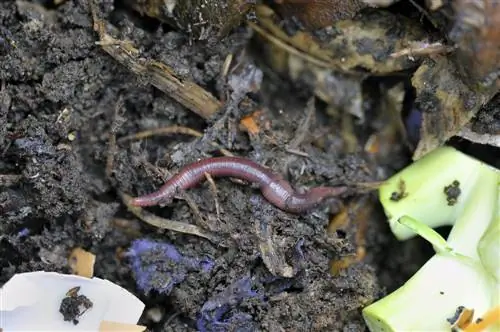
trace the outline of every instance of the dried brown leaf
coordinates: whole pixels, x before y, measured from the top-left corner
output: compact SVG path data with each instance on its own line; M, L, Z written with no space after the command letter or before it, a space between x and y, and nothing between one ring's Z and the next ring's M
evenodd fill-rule
M418 159L442 144L455 135L467 124L480 108L494 96L497 88L481 89L477 88L474 90L463 82L453 63L443 56L435 61L428 60L417 70L412 79L412 83L416 90L416 106L422 113L421 139L412 158Z
M291 36L284 31L278 23L279 19L269 7L263 6L257 6L256 11L259 21L259 25L251 24L260 36L278 48L286 52L277 54L280 57L288 55L294 55L309 64L324 68L333 69L345 73L369 73L377 75L383 75L418 66L419 62L417 58L405 56L397 57L391 55L404 50L414 43L426 40L426 34L418 24L402 16L383 11L374 11L366 12L352 19L338 21L329 28L324 30L316 36L300 30ZM276 49L272 49L266 56L272 58ZM271 62L283 63L283 60L271 60Z
M360 10L368 6L363 1L357 0L275 0L276 3L280 3L282 5L277 6L277 12L285 18L294 16L296 18L307 28L312 30L328 26L341 19L350 19Z
M500 1L496 0L457 0L452 3L455 10L455 22L450 34L450 39L454 41L458 47L456 54L456 63L464 74L464 78L472 84L477 84L478 80L484 85L491 85L495 84L500 85Z

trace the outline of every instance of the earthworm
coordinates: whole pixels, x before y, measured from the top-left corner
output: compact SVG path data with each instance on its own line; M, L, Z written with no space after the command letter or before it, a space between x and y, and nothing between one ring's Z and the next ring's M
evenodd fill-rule
M195 162L184 167L175 175L166 182L158 191L132 199L131 205L138 206L152 206L157 205L162 202L170 202L176 194L183 190L194 187L199 183L205 179L205 173L215 177L232 177L258 184L263 195L268 201L283 211L294 213L302 213L316 206L328 198L337 196L347 191L347 187L343 186L331 187L322 186L313 188L303 193L296 192L289 183L283 177L260 165L248 159L240 157L214 157Z

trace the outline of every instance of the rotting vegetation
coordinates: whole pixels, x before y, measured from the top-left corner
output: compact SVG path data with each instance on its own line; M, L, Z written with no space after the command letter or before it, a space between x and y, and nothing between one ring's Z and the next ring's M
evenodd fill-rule
M19 272L38 270L71 272L66 260L74 247L83 247L96 255L95 275L117 282L138 295L147 304L141 323L156 331L281 331L366 330L360 309L403 284L433 253L426 242L415 238L401 244L392 237L374 191L378 183L454 136L463 150L483 157L493 151L498 133L498 61L475 62L468 43L480 43L474 32L494 43L496 11L486 6L491 25L477 25L470 15L473 5L460 1L435 11L395 1L390 8L376 8L375 1L355 1L341 14L334 1L315 1L303 17L292 16L294 1L219 1L223 5L238 3L227 22L208 10L202 25L190 23L193 8L179 7L183 15L164 18L153 9L163 1L145 1L151 7L140 9L137 1L108 1L0 2L0 152L0 283ZM320 186L346 185L356 189L341 200L321 206L306 214L292 215L269 204L253 186L207 176L205 183L180 194L170 204L146 210L128 205L129 198L154 191L182 167L197 160L220 155L244 156L284 176L299 190ZM309 22L322 7L316 4L330 2L332 24ZM454 42L444 43L446 27L436 24L450 12L461 13L451 22ZM404 183L393 198L403 201L406 193ZM475 75L466 72L471 67L459 65L472 60ZM481 53L478 59L499 56ZM157 266L156 274L146 267Z

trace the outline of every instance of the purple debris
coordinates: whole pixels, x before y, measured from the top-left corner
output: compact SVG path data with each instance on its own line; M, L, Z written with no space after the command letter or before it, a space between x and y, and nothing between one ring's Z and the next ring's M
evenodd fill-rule
M303 249L305 242L304 238L300 238L296 243L295 248L295 253L298 259L303 260L305 259Z
M30 231L28 228L24 228L20 230L17 235L19 239L20 238L25 237L29 235Z
M222 332L231 331L246 332L255 331L255 324L252 320L252 316L248 314L238 311L237 307L243 300L260 296L258 292L252 289L252 285L249 277L245 277L234 283L221 293L208 300L203 306L197 324L198 331L203 332Z
M409 140L415 144L416 143L420 140L420 132L422 124L422 112L414 106L410 111L405 120L405 124Z
M170 293L174 286L182 282L190 271L199 271L208 272L213 268L214 263L211 259L203 258L202 259L183 256L174 245L168 243L142 239L133 242L127 254L130 259L132 268L138 288L145 292L146 294L153 290L165 294Z

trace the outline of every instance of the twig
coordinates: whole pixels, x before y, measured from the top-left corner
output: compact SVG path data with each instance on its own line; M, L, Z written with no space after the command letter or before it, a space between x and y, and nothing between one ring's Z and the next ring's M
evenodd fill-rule
M97 44L117 61L136 74L184 106L205 119L209 118L221 109L222 105L213 95L192 81L183 78L179 75L171 68L163 63L142 58L139 50L133 47L131 42L125 42L115 39L105 32L105 23L98 18L95 0L90 0L90 7L94 23L93 28L98 33L100 41Z
M437 24L431 16L426 10L413 0L409 0L409 1L417 10L421 12L423 16L425 16L434 27L437 28L438 26Z
M309 154L305 152L299 150L287 148L284 150L289 153L304 157L309 157Z
M304 120L296 131L295 136L290 142L287 147L287 150L297 151L299 147L305 139L310 132L309 130L315 115L315 98L311 97L308 101L306 107L306 115Z
M205 176L208 182L212 192L214 200L215 207L216 209L217 219L220 220L220 209L219 202L217 197L217 193L218 193L216 184L211 175L207 173L205 173Z
M163 136L177 134L183 134L198 137L202 137L203 135L202 133L191 128L182 126L178 126L174 125L175 126L171 126L146 130L119 138L118 141L120 143L127 141L134 140L138 140L148 138L154 136Z
M197 204L195 202L185 191L181 191L178 196L177 198L183 199L188 205L192 211L196 220L198 225L201 226L206 229L210 229L209 226L202 216Z
M166 229L177 232L181 233L194 235L200 237L207 239L214 243L218 243L217 237L213 235L202 230L197 226L180 222L167 219L161 218L153 214L146 211L139 207L133 206L130 204L131 196L122 193L121 195L123 203L127 206L128 210L141 220L155 227L162 229Z
M120 96L115 106L113 120L111 127L109 139L108 144L107 158L106 163L105 173L108 179L110 179L113 171L114 162L114 158L117 150L116 143L116 133L121 125L118 122L118 114L120 110L123 106L123 98L124 97Z
M368 192L379 189L380 186L384 184L384 181L363 182L351 182L347 181L346 183L345 181L345 185L352 187L359 192L365 191Z
M122 137L117 140L119 144L126 141L143 139L148 138L154 136L164 136L178 134L183 134L192 136L200 138L204 136L202 133L191 128L182 126L175 126L171 126L165 127L146 130L141 132ZM209 144L213 146L219 150L223 155L230 156L234 156L231 152L224 148L223 148L218 144L214 142L209 142Z
M398 51L390 54L390 57L395 58L405 56L411 57L412 58L416 56L425 56L437 54L443 54L451 52L456 48L449 46L445 45L440 42L429 43L423 41L421 42L411 42L408 47Z

